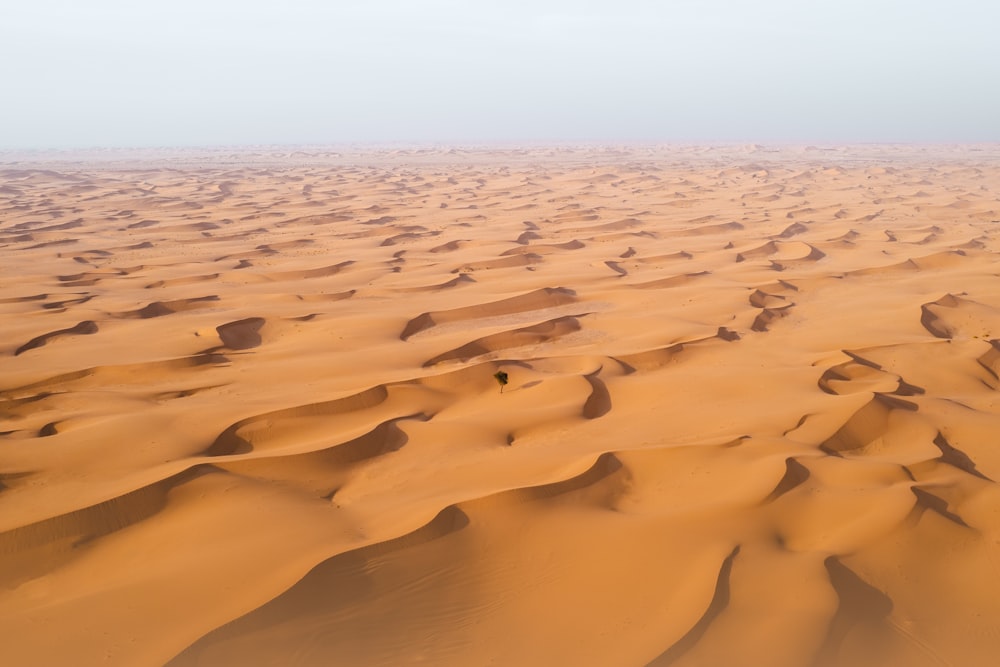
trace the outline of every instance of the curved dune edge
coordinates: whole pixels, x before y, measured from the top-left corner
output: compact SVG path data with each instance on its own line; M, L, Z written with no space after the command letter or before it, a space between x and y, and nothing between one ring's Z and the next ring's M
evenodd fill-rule
M422 366L427 367L450 361L465 362L480 356L507 352L512 349L554 343L557 339L581 330L580 316L564 316L534 325L483 337L427 360Z
M506 505L525 507L558 505L567 498L586 498L587 504L606 512L613 506L616 498L628 489L627 472L615 454L607 453L600 456L585 472L565 480L508 492L446 507L424 526L403 536L351 552L336 555L318 564L293 587L263 607L213 632L177 656L169 665L196 664L198 660L248 660L259 648L253 638L273 624L287 625L289 612L312 619L335 616L339 605L336 600L323 594L327 590L335 590L361 567L367 569L377 561L392 561L399 553L414 549L436 549L440 543L454 541L467 532L476 530L490 516ZM334 646L330 636L320 640L308 630L304 634L292 633L283 647L267 647L276 655L289 651L294 643L304 642L312 646L305 660L322 660L351 653L351 646ZM738 547L723 563L721 580L738 551ZM706 618L720 604L714 599ZM307 620L302 626L315 626ZM462 610L453 610L452 614L460 614ZM343 642L349 637L338 637Z
M0 223L0 311L5 335L0 342L0 625L11 664L491 664L920 665L989 663L1000 618L997 427L1000 380L1000 299L995 285L998 155L991 147L633 148L404 149L357 153L306 147L286 152L184 152L147 159L117 152L101 160L0 165L8 206Z
M575 292L565 288L544 288L521 295L485 304L480 304L444 311L422 313L408 322L400 336L404 341L417 334L440 324L507 315L532 311L540 311L562 305L576 303Z
M40 335L33 338L31 340L17 348L14 354L16 356L28 351L44 346L56 339L67 336L88 335L92 335L98 333L99 327L96 322L88 320L80 322L74 326Z

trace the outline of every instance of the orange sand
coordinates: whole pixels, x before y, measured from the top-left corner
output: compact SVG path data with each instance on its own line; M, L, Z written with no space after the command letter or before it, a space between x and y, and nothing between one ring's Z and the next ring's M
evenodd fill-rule
M690 148L245 152L0 156L0 638L8 665L676 665L741 666L992 665L1000 648L1000 357L1000 148L896 147L822 149ZM492 376L500 369L510 374L503 395Z

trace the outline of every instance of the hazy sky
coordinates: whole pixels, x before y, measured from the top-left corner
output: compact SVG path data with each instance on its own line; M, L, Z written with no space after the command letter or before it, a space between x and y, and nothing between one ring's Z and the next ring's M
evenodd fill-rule
M662 141L691 142L1000 141L1000 2L994 0L267 0L0 0L0 148L367 142Z

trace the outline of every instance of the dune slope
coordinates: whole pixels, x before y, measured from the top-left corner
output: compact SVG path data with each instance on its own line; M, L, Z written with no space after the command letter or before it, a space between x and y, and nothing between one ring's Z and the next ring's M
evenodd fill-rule
M91 156L0 156L0 637L8 664L140 665L730 665L786 667L991 664L1000 646L1000 279L1000 154L995 147L893 147L801 149L644 147L466 150L127 153Z

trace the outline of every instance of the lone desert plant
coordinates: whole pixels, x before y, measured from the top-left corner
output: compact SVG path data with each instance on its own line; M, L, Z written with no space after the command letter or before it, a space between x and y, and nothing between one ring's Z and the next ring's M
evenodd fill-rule
M493 376L496 380L500 386L500 392L502 395L504 386L508 384L508 374L502 370L496 372Z

